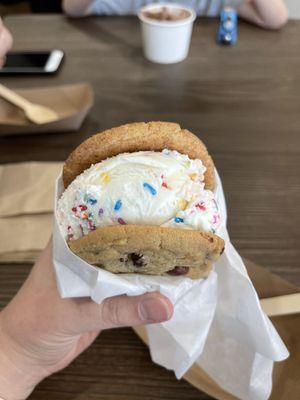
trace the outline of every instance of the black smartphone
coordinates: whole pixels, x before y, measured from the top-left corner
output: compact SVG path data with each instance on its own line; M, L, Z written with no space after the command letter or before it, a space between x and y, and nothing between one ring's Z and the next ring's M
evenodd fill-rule
M64 53L60 50L55 49L50 51L41 51L11 52L7 53L6 58L5 64L0 70L0 75L3 74L53 74L57 72L61 64L64 57Z

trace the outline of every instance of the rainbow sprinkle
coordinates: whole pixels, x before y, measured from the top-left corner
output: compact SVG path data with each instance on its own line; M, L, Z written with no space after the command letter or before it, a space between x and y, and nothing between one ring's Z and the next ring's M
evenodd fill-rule
M102 208L100 208L98 214L100 216L102 216L100 215L104 213L104 209Z
M181 210L185 210L188 204L188 201L182 198L181 197L178 201L178 208Z
M118 218L118 220L117 220L119 224L124 225L126 225L126 223L122 218Z
M162 183L161 186L167 189L169 189L168 185L165 181L164 179L165 179L163 174L161 174Z
M218 205L215 199L211 200L213 201L217 210L218 210Z
M67 228L67 240L72 240L74 236L72 232L73 232L72 228L73 227L69 226Z
M217 222L218 222L220 218L219 215L215 214L213 217L213 224L217 224Z
M204 206L204 202L199 202L201 203L198 203L194 206L197 208L201 210L201 211L205 211L206 209L205 204Z
M97 203L97 200L93 198L88 198L87 203L93 205Z
M108 173L101 173L101 175L100 175L104 183L106 183L106 184L110 182L111 179Z
M89 221L88 224L90 230L92 231L96 229L96 228L93 222L91 221Z
M177 217L174 219L175 223L183 223L184 221L184 219L179 217Z
M148 183L146 182L144 182L143 185L144 188L148 190L151 194L151 195L155 196L157 193L156 189Z
M198 175L197 173L193 173L189 174L190 179L193 181L195 181L197 179Z
M122 205L122 202L123 201L119 200L115 203L114 209L115 211L119 211L121 209Z
M84 211L87 210L87 206L86 205L82 205L82 204L78 206L80 209L80 211Z

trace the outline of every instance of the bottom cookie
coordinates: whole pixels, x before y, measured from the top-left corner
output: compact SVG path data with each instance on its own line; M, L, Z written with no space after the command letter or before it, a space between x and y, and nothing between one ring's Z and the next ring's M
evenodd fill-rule
M224 241L216 235L210 233L183 229L167 228L156 226L126 225L118 225L98 228L82 238L68 242L70 249L78 256L89 263L114 273L135 273L155 275L165 275L176 276L183 275L195 279L208 277L213 262L217 260L224 250Z

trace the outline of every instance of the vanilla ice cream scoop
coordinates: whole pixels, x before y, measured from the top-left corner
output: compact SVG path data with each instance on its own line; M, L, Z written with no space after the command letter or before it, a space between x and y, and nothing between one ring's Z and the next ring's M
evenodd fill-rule
M220 217L217 204L211 191L204 189L204 174L206 169L199 159L192 160L186 155L165 149L161 152L145 151L130 153L123 153L93 165L78 176L67 188L58 202L57 217L64 237L68 240L75 240L85 235L99 227L122 224L149 225L199 230L215 233L219 223Z

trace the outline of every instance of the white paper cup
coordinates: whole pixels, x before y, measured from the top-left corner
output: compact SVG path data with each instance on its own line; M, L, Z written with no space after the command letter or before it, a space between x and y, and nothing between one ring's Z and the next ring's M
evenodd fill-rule
M141 9L138 15L141 23L142 38L144 54L147 59L153 62L165 64L177 63L183 60L187 57L189 49L193 24L197 14L191 9L183 6L170 3L160 3L146 6ZM175 13L181 10L185 11L189 14L186 18L172 21L158 20L145 16L145 12L157 12L164 7L165 7Z

